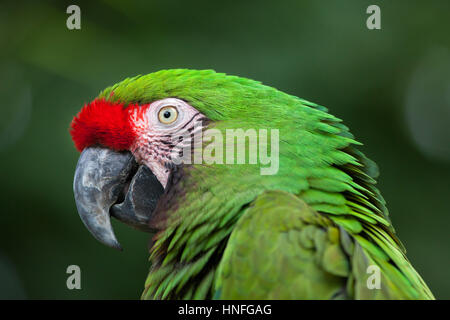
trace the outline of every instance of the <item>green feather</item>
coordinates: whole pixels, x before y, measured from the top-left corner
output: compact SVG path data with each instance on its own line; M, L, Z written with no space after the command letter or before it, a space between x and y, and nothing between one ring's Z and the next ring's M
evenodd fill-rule
M211 120L208 125L225 133L227 129L279 129L279 172L274 175L260 175L259 166L246 164L240 165L185 165L178 169L182 177L175 187L182 196L169 199L162 214L166 219L151 250L150 260L152 264L142 297L148 299L203 298L372 299L432 299L433 295L406 258L404 249L389 219L384 200L375 185L379 173L377 166L356 148L361 145L339 119L328 113L327 108L285 93L256 81L206 70L164 70L143 76L129 78L104 90L99 97L115 102L143 104L170 97L183 99ZM367 289L367 266L378 265L382 271L382 288L378 290Z

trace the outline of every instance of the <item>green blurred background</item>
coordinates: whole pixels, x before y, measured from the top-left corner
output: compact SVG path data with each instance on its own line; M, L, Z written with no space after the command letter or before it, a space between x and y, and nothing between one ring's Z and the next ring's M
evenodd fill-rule
M66 6L77 2L55 1L3 1L0 5L0 211L0 298L61 299L134 299L140 296L148 268L147 257L148 236L114 222L115 232L126 251L118 252L101 245L85 229L76 211L72 191L72 179L78 155L72 144L68 130L70 121L83 104L93 99L100 90L129 76L148 73L165 68L206 68L256 79L287 92L327 106L333 114L343 119L359 140L365 143L363 151L379 164L381 171L379 186L388 203L394 225L408 250L408 256L439 299L450 299L450 238L449 234L450 158L450 1L291 1L141 1L137 2L107 1L78 3L81 9L81 30L66 29ZM66 268L73 263L81 267L82 290L68 290ZM381 30L368 30L366 9L371 3L381 6Z

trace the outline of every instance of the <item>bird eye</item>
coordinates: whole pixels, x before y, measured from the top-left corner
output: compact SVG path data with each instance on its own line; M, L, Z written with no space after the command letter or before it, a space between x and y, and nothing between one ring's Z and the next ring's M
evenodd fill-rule
M159 121L164 124L170 124L177 120L178 116L178 112L176 108L172 106L165 106L159 110L158 115Z

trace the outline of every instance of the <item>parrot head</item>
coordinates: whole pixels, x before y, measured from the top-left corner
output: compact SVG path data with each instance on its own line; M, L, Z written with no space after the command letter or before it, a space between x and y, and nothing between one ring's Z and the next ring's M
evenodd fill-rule
M184 100L177 98L164 98L152 101L137 103L126 101L111 102L104 98L98 98L85 105L71 123L71 133L75 146L81 153L76 169L74 181L74 190L77 208L83 222L96 239L110 247L121 249L112 229L110 221L111 216L142 231L152 231L149 222L158 201L163 193L175 164L173 155L179 146L186 134L194 135L194 125L207 119L204 115ZM114 91L111 91L110 97L114 97Z
M328 123L336 120L319 106L264 85L257 81L207 70L174 69L126 79L102 91L98 97L85 105L72 121L70 130L75 146L81 153L76 169L73 186L77 208L82 221L97 240L111 247L121 249L111 226L110 216L143 231L157 233L166 227L169 220L173 231L182 221L185 228L194 230L196 226L224 228L235 222L237 209L247 204L258 194L266 190L275 189L298 193L307 185L306 172L314 172L313 167L327 166L334 161L343 161L335 149L349 144L350 138L330 135L337 129ZM186 152L185 146L192 146L187 152L194 153L196 148L195 133L206 128L214 128L221 131L232 129L280 129L280 158L284 157L276 175L261 175L259 167L252 165L204 164L181 163L177 157ZM320 130L323 134L312 134Z
M190 144L198 123L204 123L209 119L189 102L193 100L197 86L198 105L214 110L212 88L204 85L205 77L217 75L214 71L168 70L126 80L105 90L100 96L84 106L72 121L70 132L76 148L81 154L76 168L73 187L77 209L84 224L96 239L108 246L122 250L111 226L110 215L119 220L140 230L149 232L156 231L151 226L152 214L165 190L169 189L168 181L176 166L173 155L182 151L180 145ZM200 97L210 96L209 101ZM222 79L215 83L227 82Z

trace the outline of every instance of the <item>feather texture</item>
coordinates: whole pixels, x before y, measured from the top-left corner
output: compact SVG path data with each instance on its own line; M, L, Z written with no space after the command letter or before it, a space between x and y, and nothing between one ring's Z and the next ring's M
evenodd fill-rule
M360 145L341 120L328 113L327 108L285 93L256 81L206 70L202 71L180 69L161 71L147 75L127 79L103 91L99 97L114 103L133 104L145 104L162 98L175 97L186 101L209 118L209 126L224 132L228 129L279 129L279 172L274 175L260 175L259 167L254 165L206 164L178 166L169 179L167 191L156 210L160 232L156 235L150 258L151 268L142 297L156 299L193 298L243 298L392 299L430 299L434 296L406 258L404 248L396 235L383 199L375 185L378 172L377 166L356 148ZM378 265L382 271L382 290L369 290L366 285L367 269L371 265Z

